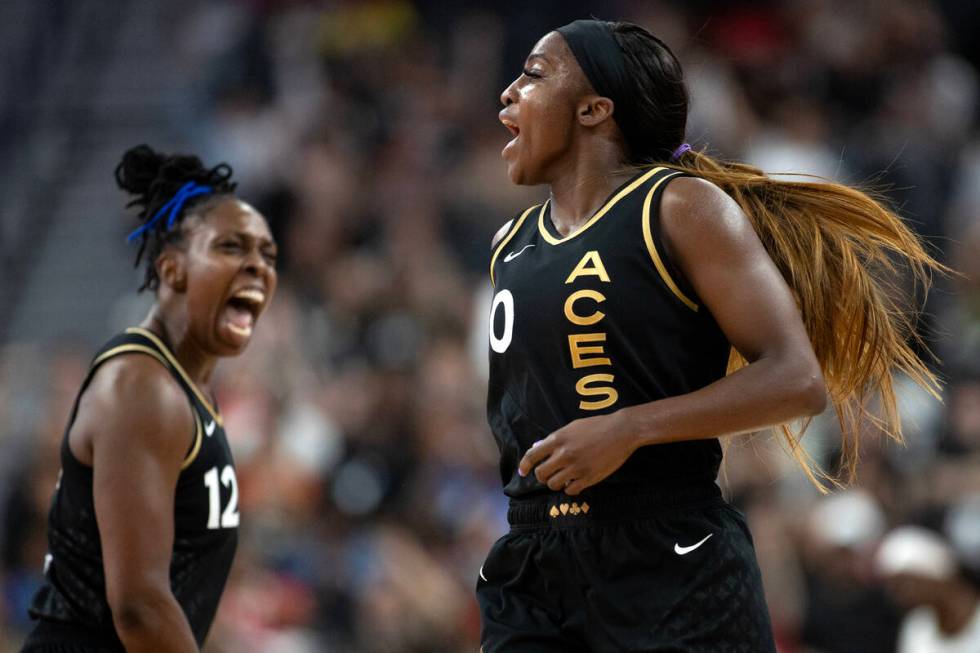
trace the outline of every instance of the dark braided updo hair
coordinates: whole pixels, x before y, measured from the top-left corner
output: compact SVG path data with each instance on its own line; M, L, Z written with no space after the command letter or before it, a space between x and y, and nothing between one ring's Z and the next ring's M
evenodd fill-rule
M173 227L168 229L166 219L161 219L140 234L140 247L133 267L138 267L142 260L145 264L144 280L138 291L155 290L160 285L154 262L167 245L178 243L183 239L183 231L180 226L184 219L198 209L223 197L234 193L237 184L230 180L233 172L229 164L223 163L208 169L196 155L166 155L155 151L145 143L126 150L115 171L115 178L119 187L134 196L126 207L140 206L139 219L144 225L189 182L210 186L213 192L192 197L185 202L176 217Z

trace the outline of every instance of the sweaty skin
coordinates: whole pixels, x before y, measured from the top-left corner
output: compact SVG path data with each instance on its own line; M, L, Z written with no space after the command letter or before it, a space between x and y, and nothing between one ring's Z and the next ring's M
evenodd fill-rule
M143 354L113 357L98 370L82 397L69 437L70 450L80 462L93 467L93 492L103 557L107 595L117 633L129 653L186 653L199 651L183 611L171 591L169 574L174 535L174 497L177 481L194 432L194 417L184 391L160 363ZM183 243L166 248L156 263L160 278L156 304L142 325L170 344L173 353L201 391L207 393L207 383L218 357L240 354L249 340L229 331L224 312L228 299L242 287L263 288L264 302L256 308L256 319L271 299L276 287L275 245L263 217L235 198L226 198L206 211L206 217L191 215L184 220L185 237Z
M612 474L639 446L708 438L757 430L824 410L827 395L822 375L790 289L765 251L749 221L737 204L717 187L702 179L678 178L665 189L661 209L662 232L667 251L732 344L750 365L693 393L620 409L610 414L578 419L550 434L526 452L518 469L523 476L532 472L551 489L574 496ZM514 183L550 185L553 223L564 236L582 226L625 178L621 137L612 117L615 108L610 100L596 96L561 36L553 31L538 42L527 61L524 73L503 92L501 119L516 137L502 152Z

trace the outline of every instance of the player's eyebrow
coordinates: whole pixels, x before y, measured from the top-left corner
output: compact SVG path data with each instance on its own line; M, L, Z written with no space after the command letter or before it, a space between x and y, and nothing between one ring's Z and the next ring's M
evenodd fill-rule
M539 59L544 62L549 62L547 56L541 53L532 53L528 55L526 62L530 63L532 60Z

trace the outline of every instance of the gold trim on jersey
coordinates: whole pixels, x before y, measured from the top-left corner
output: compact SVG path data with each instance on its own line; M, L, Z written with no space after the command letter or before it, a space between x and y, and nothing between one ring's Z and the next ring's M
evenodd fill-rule
M543 206L539 214L538 225L539 231L542 236L549 244L558 245L571 240L587 230L612 209L614 205L636 189L654 175L666 169L663 165L653 168L636 179L618 192L603 205L582 227L562 238L556 238L549 233L544 224L544 214L548 201Z
M179 469L182 471L188 467L193 463L200 451L203 439L202 432L202 426L201 421L196 409L192 408L194 415L196 431L195 442L193 448L187 456Z
M108 359L122 353L135 352L150 355L168 369L172 366L160 352L144 345L133 343L128 343L114 347L104 352L93 361L91 368L94 369ZM196 458L200 450L202 442L202 428L200 418L192 404L191 408L194 416L196 433L194 446L183 462L180 469L185 470Z
M525 210L521 216L516 220L514 225L508 233L500 242L494 250L490 263L490 277L492 285L495 286L495 280L494 269L495 263L500 253L506 245L517 233L527 217L538 205L535 205Z
M125 330L126 333L136 333L145 336L157 346L170 363L172 367L176 370L189 386L197 398L208 411L218 424L223 427L223 421L219 413L205 397L180 364L176 358L166 345L157 336L147 329L140 327L132 327Z
M136 344L124 344L112 348L99 355L92 363L91 368L93 369L109 358L122 353L131 352L137 352L147 354L158 360L165 368L171 367L164 357L157 351L144 345Z
M698 312L698 305L685 295L676 284L668 272L657 250L652 237L650 210L653 196L657 190L665 181L683 173L675 172L660 179L652 186L645 198L642 211L642 227L644 240L650 256L657 271L672 293L689 308L694 311Z

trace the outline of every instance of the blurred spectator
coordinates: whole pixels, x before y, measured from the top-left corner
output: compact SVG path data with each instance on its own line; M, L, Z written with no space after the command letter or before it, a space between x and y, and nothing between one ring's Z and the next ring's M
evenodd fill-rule
M907 526L892 531L883 541L875 557L876 570L884 579L890 594L904 607L909 610L902 623L896 653L964 653L980 650L980 592L978 586L963 576L954 551L941 537L922 528Z
M811 513L803 545L807 605L802 634L803 643L825 653L892 653L895 649L895 638L899 615L895 607L886 599L873 574L872 555L887 526L885 514L869 493L856 488L822 500Z

